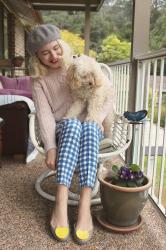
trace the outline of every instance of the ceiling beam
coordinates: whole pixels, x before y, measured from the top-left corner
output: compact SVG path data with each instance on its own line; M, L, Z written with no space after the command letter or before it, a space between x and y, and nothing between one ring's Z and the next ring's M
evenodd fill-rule
M86 7L86 1L84 0L70 0L72 1L66 0L29 0L35 9L42 10L62 10L69 11L73 10L78 11L85 11ZM90 8L90 11L98 11L101 7L104 1L105 0L88 0Z
M69 5L76 5L81 4L85 5L85 0L70 0L72 1L66 0L28 0L33 4L39 3L42 4L49 4L47 3L52 4L50 3L54 4ZM102 0L90 0L89 3L93 5L93 4L98 5L102 2L104 1Z
M57 4L48 4L50 3L44 4L38 3L34 3L31 5L35 8L33 9L40 10L56 10L73 11L85 11L86 7L85 8L85 4L76 5L72 4L67 5ZM97 5L91 5L90 7L90 11L97 11L98 9Z

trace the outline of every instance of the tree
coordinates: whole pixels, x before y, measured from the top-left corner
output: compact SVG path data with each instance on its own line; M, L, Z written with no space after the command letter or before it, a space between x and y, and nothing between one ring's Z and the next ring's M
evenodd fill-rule
M132 27L131 29L132 17L132 0L108 0L104 2L104 3L99 12L91 13L91 23L90 44L90 48L94 50L99 53L101 49L101 45L103 40L108 36L113 33L117 33L120 38L130 41L131 39L131 33ZM84 36L84 24L85 16L84 12L72 11L64 12L66 11L42 11L43 18L46 23L52 23L58 26L59 28L67 30L73 33L79 34L82 39Z
M69 30L69 31L80 35L81 37L83 33L84 23L84 14L83 12L73 11L42 11L42 15L45 23L51 23L57 26L61 29Z
M90 44L90 48L94 50L100 54L101 50L102 41L111 34L115 33L119 39L124 40L130 42L132 33L132 16L133 0L105 0L104 3L99 12L95 12L91 13L91 23ZM84 12L78 11L42 11L44 21L48 23L52 23L56 25L61 28L77 34L82 38L84 37L84 22L85 16ZM151 13L150 38L150 48L154 50L160 49L165 47L165 30L164 32L165 21L164 14L166 17L166 13L164 11L166 7L166 0L152 0Z
M73 49L74 54L83 54L84 52L84 40L77 34L75 34L66 30L62 30L61 33L62 39L68 43ZM90 56L95 57L96 57L96 55L95 51L91 50L90 51Z
M165 30L166 31L165 27L166 19L166 9L162 9L160 12L160 15L157 20L155 25L154 26L154 27L150 34L150 44L152 49L155 50L163 48L166 48L166 34Z
M152 0L152 4L154 8L160 8L164 6L165 4L166 6L166 1L164 0Z
M119 38L126 40L130 42L131 41L132 27L132 17L133 1L131 0L110 0L109 3L109 9L108 6L105 6L105 8L109 10L110 19L111 19L113 26L113 32L117 34Z
M130 43L126 41L122 41L114 34L109 36L105 39L104 39L101 47L102 49L101 53L99 53L98 58L99 61L107 63L119 60L128 59L129 59L130 55L131 45Z

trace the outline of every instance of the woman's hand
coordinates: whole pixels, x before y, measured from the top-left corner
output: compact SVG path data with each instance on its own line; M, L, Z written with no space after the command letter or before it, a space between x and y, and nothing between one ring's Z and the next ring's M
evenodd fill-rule
M104 133L104 128L102 124L98 122L97 124L98 124L101 129L102 133Z
M56 166L56 149L54 148L50 149L49 149L46 154L46 160L45 161L48 168L52 170L55 170Z
M94 121L100 128L102 132L103 134L104 132L104 128L101 122L99 121Z

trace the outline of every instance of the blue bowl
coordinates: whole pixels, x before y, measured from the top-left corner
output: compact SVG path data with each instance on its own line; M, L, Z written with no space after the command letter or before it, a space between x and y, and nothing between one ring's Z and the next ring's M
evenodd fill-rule
M147 115L148 111L146 110L140 110L136 112L131 112L127 111L123 113L125 114L123 114L125 118L126 118L130 121L140 121L144 119Z

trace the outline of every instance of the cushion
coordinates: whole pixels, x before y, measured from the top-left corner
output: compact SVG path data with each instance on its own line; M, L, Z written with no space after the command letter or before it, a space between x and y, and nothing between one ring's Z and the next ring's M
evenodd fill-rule
M29 107L30 111L31 112L35 112L35 108L34 103L30 98L24 96L18 95L6 95L2 94L4 95L0 95L0 109L2 105L4 105L17 102L19 101L23 101L26 102Z
M0 95L19 95L27 97L31 99L32 99L32 93L29 91L20 90L14 89L0 89Z
M10 78L5 76L0 76L0 81L2 82L3 88L8 89L15 89L19 90L30 91L31 93L32 88L31 84L32 82L30 77L28 76L23 76L14 78Z

